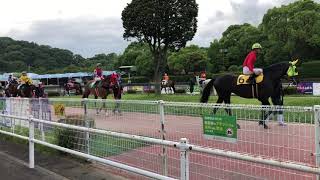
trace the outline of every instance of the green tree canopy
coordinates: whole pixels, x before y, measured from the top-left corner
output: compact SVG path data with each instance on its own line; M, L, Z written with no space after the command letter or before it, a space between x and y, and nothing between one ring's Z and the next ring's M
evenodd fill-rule
M167 58L167 53L169 49L179 49L185 46L187 41L191 41L197 30L197 25L198 5L195 0L165 0L167 1L159 0L132 0L122 12L122 16L123 26L125 30L123 37L126 39L134 38L141 42L147 43L153 56L153 65L154 79L158 82L160 81L161 75L165 69L167 64L166 60Z
M271 62L275 60L271 60L277 58L284 59L295 58L310 59L319 58L320 54L319 50L320 46L320 4L317 3L311 0L300 0L295 2L288 5L277 8L270 9L263 18L262 24L260 26L264 34L268 35L269 45L270 51L269 51L266 59ZM277 57L279 53L283 58ZM273 47L277 45L277 48Z
M207 53L206 49L200 48L196 45L192 45L181 49L180 51L172 53L169 57L168 60L168 64L171 70L175 72L178 72L187 74L190 72L198 72L206 69L207 61Z
M144 43L134 42L130 44L129 44L122 55L119 58L115 65L116 67L125 66L129 66L133 65L137 67L137 75L143 76L147 76L149 77L153 75L153 69L154 64L153 57L150 51L148 44Z

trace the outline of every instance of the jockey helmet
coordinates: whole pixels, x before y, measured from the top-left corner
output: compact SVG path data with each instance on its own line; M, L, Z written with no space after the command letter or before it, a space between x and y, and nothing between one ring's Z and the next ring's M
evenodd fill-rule
M255 43L254 45L253 43L252 49L262 49L262 47L259 43Z
M22 74L25 75L28 73L25 71L23 71Z
M97 67L101 66L101 63L97 63L96 66Z

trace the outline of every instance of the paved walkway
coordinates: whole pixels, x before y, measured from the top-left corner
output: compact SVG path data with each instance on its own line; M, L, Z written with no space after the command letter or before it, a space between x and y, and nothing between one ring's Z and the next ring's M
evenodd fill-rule
M80 160L78 160L61 156L50 155L46 155L41 153L35 153L35 163L36 167L33 169L29 169L27 164L28 160L28 145L25 144L21 145L6 141L0 140L0 179L13 180L69 180L125 180L125 178L115 175L111 172L101 168L97 168L90 163L86 163ZM115 172L118 174L120 172Z
M26 165L19 160L16 159L11 156L6 155L8 154L2 153L0 151L0 169L1 179L14 180L27 180L25 179L34 180L40 179L43 180L59 180L64 179L63 177L53 174L49 173L46 171L42 171L38 168L33 169L29 169Z

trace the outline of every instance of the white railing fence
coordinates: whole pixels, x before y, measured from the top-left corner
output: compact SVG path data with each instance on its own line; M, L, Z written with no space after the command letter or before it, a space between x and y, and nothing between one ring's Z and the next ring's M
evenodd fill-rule
M117 101L56 99L40 100L35 106L32 102L26 109L29 100L22 99L14 100L7 104L17 103L13 106L4 108L0 121L1 133L24 139L29 141L30 155L30 168L33 163L32 154L35 143L93 160L116 167L157 179L165 179L169 177L177 179L314 179L319 175L320 154L319 141L320 130L319 123L320 106L308 107L266 107L247 105L222 105L217 114L226 115L224 108L232 110L232 114L236 116L241 127L238 131L238 138L237 143L228 143L218 140L209 140L204 138L202 132L202 114L211 113L213 108L218 106L214 104L180 103L157 101ZM272 129L266 130L258 126L259 117L262 110L270 110L284 113L287 126L281 127L271 120L268 124ZM86 121L80 126L64 124L67 116L77 116L82 115ZM62 118L54 113L55 104L63 104L65 108L65 114ZM61 138L71 138L73 145L69 147L57 142L56 133ZM96 115L97 107L101 107L105 103L106 107L99 111L100 115ZM112 112L117 105L121 112ZM95 126L90 125L91 120L95 122ZM17 101L23 101L20 105Z
M149 177L157 179L174 179L172 178L154 173L129 166L101 158L84 153L73 150L59 146L37 139L34 132L35 127L35 123L40 123L48 125L81 131L86 132L108 135L113 137L129 139L134 140L165 146L172 148L178 149L180 153L180 179L189 179L190 172L189 171L189 152L201 153L240 160L248 162L259 163L264 165L273 166L290 170L295 170L295 171L320 175L320 167L313 167L303 164L299 164L290 162L286 162L269 159L257 156L252 156L234 152L202 147L200 146L189 144L188 139L182 137L179 142L170 141L140 136L114 132L71 125L37 119L30 117L26 118L22 117L7 115L0 115L2 117L10 118L25 121L29 123L29 137L25 136L18 135L14 133L1 130L0 129L0 133L12 136L23 139L29 141L29 167L33 169L35 164L34 157L34 145L35 143L39 144L61 151L99 162L108 165L122 169Z

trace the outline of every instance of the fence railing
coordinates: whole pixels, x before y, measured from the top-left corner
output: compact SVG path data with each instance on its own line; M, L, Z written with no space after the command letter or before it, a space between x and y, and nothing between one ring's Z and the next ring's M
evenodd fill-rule
M174 179L169 177L158 174L112 161L73 150L40 140L35 137L35 123L39 123L52 126L53 127L60 127L85 132L107 135L118 138L122 138L145 142L168 147L178 149L180 153L180 179L190 179L189 165L190 167L189 158L189 153L194 152L236 159L248 162L259 163L264 165L273 166L306 173L310 173L320 175L320 167L312 167L304 164L300 164L289 162L284 162L271 159L267 159L257 156L252 156L229 151L219 150L220 149L206 148L190 144L186 138L181 138L179 142L170 141L140 136L114 132L71 125L37 119L30 117L22 117L7 115L0 115L2 117L16 119L25 121L29 123L29 137L20 135L2 130L0 130L0 133L24 139L29 141L29 167L34 169L34 143L40 144L54 149L96 161L105 164L149 177L157 179Z
M192 148L215 150L215 153L206 153L202 151L189 150L189 179L233 179L278 179L274 177L285 179L315 179L314 173L307 171L301 173L296 169L288 170L284 167L278 168L270 164L260 163L259 158L276 162L285 162L289 164L315 168L319 167L319 106L309 107L282 107L243 105L225 105L190 103L165 102L161 101L129 101L66 99L52 99L48 100L40 100L43 112L36 111L36 105L31 105L30 112L40 119L51 120L51 123L74 118L84 119L85 123L79 126L105 131L134 135L178 143L182 138L188 138L189 144L193 144ZM67 148L75 151L124 164L158 174L175 178L181 178L180 150L174 147L160 144L97 133L75 129L70 132L61 131L62 126L54 126L50 124L35 122L35 136L37 140L60 146L53 134L58 128L60 137L73 137L72 141L73 145ZM217 115L229 115L224 109L231 110L232 115L236 116L241 129L238 129L238 138L236 143L230 143L214 139L206 139L203 135L202 128L202 115L212 113L212 108L220 107ZM20 136L24 130L19 126L28 125L27 121L7 117L3 117L2 122L11 122L12 126L7 126L5 130ZM271 129L265 130L262 126L258 126L262 111L275 111L275 117L270 117L268 124ZM271 119L277 119L277 115L282 113L287 126L279 126ZM58 104L64 104L64 116L54 114L54 107ZM259 157L250 163L244 159L221 155L229 152L237 157ZM94 122L96 126L91 126L89 122ZM47 117L49 113L51 118L47 119L41 117ZM19 101L31 101L20 99Z

